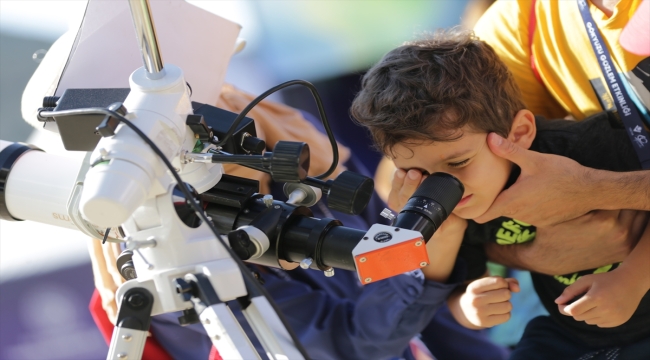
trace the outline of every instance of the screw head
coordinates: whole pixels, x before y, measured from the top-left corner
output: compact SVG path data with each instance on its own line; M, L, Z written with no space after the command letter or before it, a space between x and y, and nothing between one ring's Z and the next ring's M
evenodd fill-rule
M369 278L365 278L364 281L366 283L370 283L372 280L372 278L368 277Z
M132 340L132 336L130 334L126 334L122 336L122 339L127 342L131 341Z
M126 353L119 353L116 355L118 359L127 359L127 357L128 357Z
M426 262L421 262L420 265L422 267L424 267L428 265L428 263Z
M415 246L421 246L422 245L422 241L417 241L416 243L415 241Z
M209 325L211 323L209 319L205 318L207 319L204 319L203 323L207 325Z
M218 341L219 340L222 338L218 335L214 335L214 337L213 338Z
M367 261L367 258L365 257L363 257L359 259L359 263L360 261L362 263Z
M324 273L326 277L333 277L335 274L334 268L330 268L326 270L325 269Z
M368 237L363 237L363 240L367 240L370 238Z

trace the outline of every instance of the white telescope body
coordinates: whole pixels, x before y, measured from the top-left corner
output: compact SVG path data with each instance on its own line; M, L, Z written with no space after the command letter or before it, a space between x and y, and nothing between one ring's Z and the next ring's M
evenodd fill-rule
M93 223L106 228L117 226L125 222L134 211L148 199L165 192L167 183L163 178L169 178L163 163L150 148L134 131L121 123L114 136L101 139L91 157L92 167L87 174L80 204L81 212L86 219ZM171 161L179 156L181 149L192 149L196 140L188 130L185 122L187 115L192 113L191 105L185 82L180 68L167 64L163 78L155 80L149 79L145 68L139 68L130 77L131 90L124 104L128 112L127 117L145 134L157 144L167 158ZM205 190L213 186L219 181L221 172L219 165L216 169L210 164L193 164L187 166L188 182L201 191ZM182 176L186 166L181 169L180 162L176 161Z

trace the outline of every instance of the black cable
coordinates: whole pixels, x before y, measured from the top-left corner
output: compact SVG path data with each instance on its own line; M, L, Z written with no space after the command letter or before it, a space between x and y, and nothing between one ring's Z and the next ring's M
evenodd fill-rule
M111 230L110 226L109 229L108 227L105 231L104 237L103 235L102 245L105 244L106 241L109 235L109 233Z
M303 80L290 80L274 87L261 94L246 106L235 119L224 138L215 144L217 146L223 146L229 138L233 135L240 123L253 107L270 95L284 88L295 85L301 85L307 87L310 91L317 105L320 117L331 145L333 154L333 159L330 168L323 174L316 176L317 179L324 179L334 172L338 164L339 159L338 148L336 141L323 107L322 101L314 85L307 81Z
M277 314L284 326L287 330L298 350L305 359L310 359L305 348L302 345L294 331L289 325L287 320L267 291L259 284L252 274L251 270L244 263L223 240L219 231L207 217L200 205L195 201L191 191L180 177L173 166L159 148L136 126L130 121L118 113L104 108L84 108L80 109L57 111L39 111L39 116L46 117L62 116L83 115L105 115L113 117L126 125L145 141L165 164L177 182L178 186L186 197L188 203L207 225L211 230L222 245L228 252L238 265L243 276L247 278L248 282L254 285L256 290L262 293Z

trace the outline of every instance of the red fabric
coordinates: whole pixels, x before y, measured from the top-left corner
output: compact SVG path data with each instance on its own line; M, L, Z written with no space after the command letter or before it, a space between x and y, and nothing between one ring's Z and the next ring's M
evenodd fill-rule
M95 290L90 302L89 307L90 312L99 330L109 346L112 335L114 326L109 320L102 306L101 299L97 290ZM147 337L143 353L142 360L173 360L173 359L152 336ZM221 360L221 357L214 358L220 360Z
M536 0L532 0L532 5L529 18L529 33L528 33L530 60L530 65L533 72L537 80L543 85L544 85L538 70L536 66L534 58L532 45L534 36L536 29Z
M213 345L209 355L209 360L223 360L223 359L220 355L217 350Z

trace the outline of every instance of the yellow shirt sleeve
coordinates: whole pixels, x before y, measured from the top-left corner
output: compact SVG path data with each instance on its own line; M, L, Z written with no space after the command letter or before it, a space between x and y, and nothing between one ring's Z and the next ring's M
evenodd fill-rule
M476 35L490 45L509 68L522 92L523 100L529 110L536 114L552 118L561 118L567 116L567 111L560 106L541 83L536 78L530 64L529 25L531 16L532 0L499 0L492 5L479 20L474 29Z

